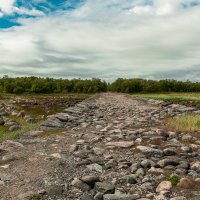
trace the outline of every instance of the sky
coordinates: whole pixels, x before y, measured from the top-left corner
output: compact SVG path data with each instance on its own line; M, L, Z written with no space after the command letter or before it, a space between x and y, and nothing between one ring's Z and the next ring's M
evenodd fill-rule
M200 81L200 0L0 0L0 76L36 76L62 78L90 78L94 77L106 80L113 80L120 77L124 78L171 79Z

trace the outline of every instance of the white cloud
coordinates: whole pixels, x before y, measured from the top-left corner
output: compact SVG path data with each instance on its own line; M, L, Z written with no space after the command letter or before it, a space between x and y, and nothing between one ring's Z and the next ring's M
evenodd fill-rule
M16 0L1 0L0 3L0 8L2 12L7 14L11 14L13 9L13 6Z
M100 0L88 0L86 4L72 12L68 12L36 19L24 19L19 21L23 23L23 26L13 28L0 32L0 74L34 75L38 74L43 75L78 77L94 77L113 78L123 76L140 76L147 77L153 74L165 76L166 71L183 71L182 78L187 77L193 77L193 79L200 79L193 74L189 76L190 72L187 72L188 67L196 66L197 70L200 65L200 43L199 39L200 31L199 21L200 17L200 8L196 7L185 10L181 8L171 1L165 1L171 3L169 7L159 4L157 0L153 7L155 7L154 14L149 14L147 10L140 11L136 14L129 11L135 6L140 6L132 1L127 1L122 5L123 0L113 0L114 5Z
M184 5L188 6L192 6L190 5L195 2L196 4L200 3L200 0L193 1L191 0L154 0L152 4L153 5L150 5L138 4L131 9L130 10L129 12L131 13L140 14L140 15L143 14L155 15L162 16L174 14L178 14L176 13L178 12L185 9L184 6Z
M20 8L15 6L16 0L1 0L0 3L0 17L2 17L4 15L10 15L14 13L20 14L23 15L41 16L45 15L44 14L44 13L35 9L27 9L24 7L20 7Z

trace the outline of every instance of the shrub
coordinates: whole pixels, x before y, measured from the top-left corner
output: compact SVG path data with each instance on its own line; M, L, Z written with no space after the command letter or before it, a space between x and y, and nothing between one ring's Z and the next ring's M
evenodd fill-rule
M168 181L170 181L171 182L173 186L175 186L179 183L180 179L180 177L175 175L173 176L168 177Z

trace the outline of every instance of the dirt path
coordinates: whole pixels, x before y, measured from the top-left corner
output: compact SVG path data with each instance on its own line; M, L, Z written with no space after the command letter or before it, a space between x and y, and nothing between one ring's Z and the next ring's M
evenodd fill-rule
M90 99L76 105L75 107L67 109L62 113L52 116L40 126L40 131L33 131L27 134L15 141L6 141L0 145L0 199L5 200L37 199L70 200L77 199L88 200L92 199L99 200L115 200L119 199L123 200L140 199L144 198L149 199L168 199L179 200L190 199L195 200L200 199L200 155L200 139L193 137L190 133L186 134L174 133L157 127L163 126L163 119L168 115L176 116L189 111L196 112L196 110L184 106L174 105L167 105L166 107L162 101L158 101L137 99L128 95L108 93L97 95ZM167 181L170 176L176 182L177 178L181 179L178 186L172 186L171 182ZM48 130L54 130L51 135L45 136ZM177 196L183 196L181 197L173 198Z

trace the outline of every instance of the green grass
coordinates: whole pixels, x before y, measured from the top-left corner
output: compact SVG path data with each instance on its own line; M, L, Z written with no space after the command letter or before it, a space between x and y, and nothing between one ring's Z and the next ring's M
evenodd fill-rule
M158 100L166 100L183 101L200 101L200 93L166 93L160 94L162 93L158 94L160 93L156 94L134 94L134 96L136 96L146 98Z
M41 122L39 121L35 123L30 123L26 122L24 118L13 116L8 117L11 119L15 119L20 125L22 125L21 129L14 131L9 131L8 127L2 126L0 126L0 142L2 142L6 140L15 139L19 138L19 137L25 133L38 127L39 127L39 126Z
M181 116L177 118L170 118L166 120L167 125L177 131L195 131L199 132L200 130L200 115L184 115L182 116Z
M20 129L16 131L11 132L7 130L8 131L2 131L0 127L0 142L2 142L6 140L16 139L18 138L25 133L34 129L38 127L40 123L39 122L34 124L29 124L24 126Z

